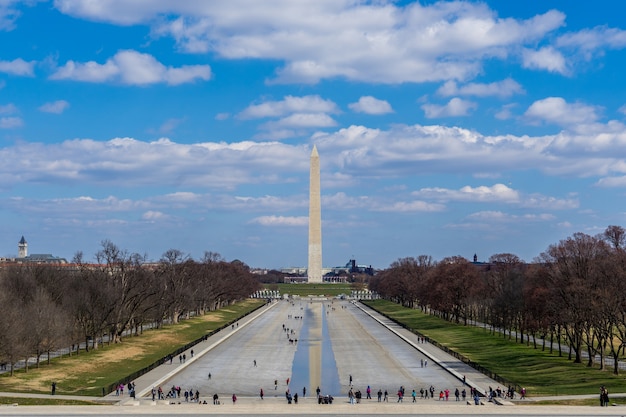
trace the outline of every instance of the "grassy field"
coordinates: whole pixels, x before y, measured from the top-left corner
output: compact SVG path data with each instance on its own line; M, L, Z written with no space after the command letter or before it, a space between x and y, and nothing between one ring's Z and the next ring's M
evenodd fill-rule
M264 288L273 291L278 290L282 294L296 295L301 297L310 295L321 296L335 297L342 294L349 295L353 289L352 284L344 283L323 283L319 284L301 283L289 283L287 284L266 284Z
M39 369L31 368L28 372L18 371L11 377L8 373L0 376L0 391L11 392L26 392L49 393L52 381L57 383L57 394L100 396L103 388L159 360L177 348L193 341L224 325L233 321L264 304L264 300L248 300L202 316L185 320L175 325L170 325L158 330L147 330L142 335L124 338L121 344L102 345L99 349L53 360L50 365L42 365Z
M84 401L63 399L47 398L34 398L12 397L0 397L0 405L10 405L17 404L21 406L30 406L34 405L39 406L44 405L98 405L99 403L91 401Z
M618 376L613 375L611 370L601 371L597 368L589 368L584 364L575 364L567 359L566 353L560 358L557 353L550 354L546 351L512 341L496 335L490 335L486 330L470 326L458 325L384 300L376 300L367 304L408 327L417 330L426 336L480 364L487 369L517 384L526 388L529 396L595 394L601 385L607 386L610 392L626 392L626 381L622 375Z

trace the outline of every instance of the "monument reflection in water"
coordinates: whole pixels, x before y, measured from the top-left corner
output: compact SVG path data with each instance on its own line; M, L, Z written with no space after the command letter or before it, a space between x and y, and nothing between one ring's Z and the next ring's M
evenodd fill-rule
M292 368L292 376L290 386L292 395L297 392L300 397L302 390L306 386L307 396L314 396L318 385L322 395L329 394L335 396L341 395L341 386L327 326L324 302L310 302L303 310L303 321L298 340L297 347Z

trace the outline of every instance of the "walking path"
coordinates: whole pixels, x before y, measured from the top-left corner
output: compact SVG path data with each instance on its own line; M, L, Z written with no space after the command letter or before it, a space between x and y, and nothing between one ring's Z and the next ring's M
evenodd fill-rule
M240 396L234 405L229 396L221 395L219 406L213 406L212 401L200 407L218 407L210 410L226 414L289 414L294 412L297 406L298 414L399 414L414 413L417 407L421 412L440 412L445 409L446 414L494 414L494 409L503 410L490 403L478 407L454 401L442 401L418 399L416 403L412 403L409 392L404 402L396 403L394 396L395 392L391 391L391 402L379 403L374 395L374 400L364 400L358 405L349 405L346 397L340 397L331 405L318 405L315 397L302 397L298 404L287 405L281 391L276 393L270 392L263 400L255 396ZM157 406L168 404L181 410L189 410L200 406L196 403L185 403L179 399L152 402L151 389L167 383L185 370L193 371L201 366L202 357L212 351L222 349L222 343L232 338L239 343L245 343L245 336L249 326L269 312L286 316L303 307L284 301L277 301L269 304L243 318L231 327L222 330L193 347L194 355L189 351L185 352L187 359L184 363L179 363L178 359L160 366L133 381L137 388L136 399L129 398L126 391L123 396L116 396L114 392L102 398L60 395L54 397L62 399L96 401L114 404L117 406L141 406L152 405L150 412L172 409ZM394 333L399 339L428 359L431 366L440 365L461 386L467 385L486 395L489 387L497 388L497 383L468 365L428 343L421 343L417 336L394 322L357 302L341 304L355 310L353 314L367 315ZM0 393L0 396L16 398L50 398L50 395L32 394ZM276 343L259 348L269 355L276 354ZM593 408L595 415L611 415L603 411L613 408L601 408ZM555 397L559 399L580 398L597 398L592 394L587 396L563 397ZM553 414L544 407L537 407L543 410L540 415ZM340 324L343 316L337 315L335 320ZM274 374L266 374L267 379L274 379ZM260 364L258 372L267 372ZM249 372L257 372L256 359L253 370ZM74 409L69 408L66 414L72 414ZM500 404L511 405L512 403L501 401ZM552 407L548 410L560 409L563 407ZM524 407L525 415L529 407ZM358 355L358 346L354 348ZM506 407L514 410L518 407ZM244 373L240 378L247 378ZM211 366L219 367L219 363ZM569 414L572 409L567 408ZM528 401L541 399L535 398Z

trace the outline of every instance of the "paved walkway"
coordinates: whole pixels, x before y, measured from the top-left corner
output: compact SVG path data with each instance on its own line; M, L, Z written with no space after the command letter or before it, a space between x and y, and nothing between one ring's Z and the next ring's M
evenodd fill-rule
M301 305L279 301L270 304L243 318L231 328L224 329L193 347L194 355L189 351L185 352L188 359L180 364L177 357L171 364L163 364L134 381L137 388L136 399L129 398L127 391L123 396L116 396L114 392L102 398L59 395L54 397L61 399L66 399L109 402L118 406L143 406L152 405L150 411L163 410L160 404L187 410L197 407L206 407L221 414L291 414L297 408L299 414L398 414L413 413L417 411L439 413L445 409L447 414L493 414L493 409L503 409L490 403L478 407L454 401L442 402L432 399L428 400L418 399L416 403L412 403L409 394L403 403L396 403L392 394L390 403L378 403L374 395L374 400L363 400L359 405L349 405L346 397L338 397L332 405L319 405L314 397L301 398L298 404L287 405L283 396L267 396L264 401L255 396L240 396L235 404L227 397L221 396L221 405L205 404L186 404L179 399L153 402L151 398L151 390L170 381L186 369L193 370L201 366L201 358L211 351L221 349L222 343L232 338L243 337L253 321L258 320L270 311L279 314L292 314L303 309ZM465 384L484 393L491 387L496 388L498 384L473 368L428 343L420 343L414 334L381 315L357 302L340 304L356 310L351 314L366 314L398 336L398 338L425 357L434 366L439 365L462 386L465 378ZM32 397L50 398L49 395L5 393L0 393L0 396L17 398ZM593 408L596 415L612 415L606 411L615 408ZM275 353L276 345L261 347L271 354ZM587 396L578 396L570 398L597 398L592 394ZM553 412L545 410L538 415L547 415ZM345 319L338 315L337 322ZM555 410L562 407L553 407L549 410ZM67 414L73 414L69 408ZM569 414L572 409L567 408Z

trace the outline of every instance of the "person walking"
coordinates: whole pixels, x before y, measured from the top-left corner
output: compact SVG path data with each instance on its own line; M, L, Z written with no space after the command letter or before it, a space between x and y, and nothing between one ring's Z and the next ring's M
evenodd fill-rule
M259 396L260 395L261 400L263 400L264 394L264 392L262 388L260 390Z
M233 393L232 396L232 400L233 404L235 404L237 400L236 394Z

